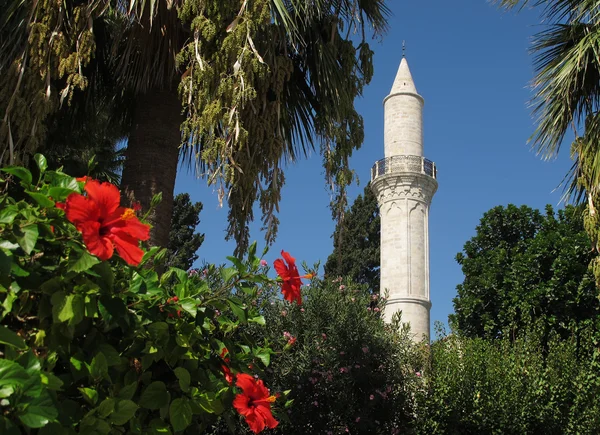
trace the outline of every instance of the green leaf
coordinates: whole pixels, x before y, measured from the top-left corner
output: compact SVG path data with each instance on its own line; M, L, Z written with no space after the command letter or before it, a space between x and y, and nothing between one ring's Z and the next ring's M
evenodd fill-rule
M29 377L25 369L15 362L5 359L0 359L0 388L3 390L0 393L0 398L7 397L11 395L15 388L24 386Z
M112 424L119 425L123 425L133 418L137 411L138 407L133 401L129 400L118 399L115 404L114 411L110 415L109 420Z
M135 394L137 390L138 385L138 381L134 381L120 390L118 394L119 398L131 400Z
M192 409L187 398L183 397L174 400L171 404L169 410L169 414L170 422L175 432L182 431L190 425L192 421Z
M51 197L55 201L61 202L66 200L67 197L71 194L78 191L65 187L51 187L48 191L48 196Z
M75 192L79 192L79 185L75 177L70 176L63 173L55 172L48 172L52 173L51 184L55 187L59 187L68 189Z
M41 373L40 373L42 384L46 385L46 387L50 390L57 391L61 389L63 385L64 384L62 380L52 373L50 372L45 373L43 372Z
M90 367L90 372L91 376L95 379L99 379L104 378L108 379L108 364L105 356L102 352L98 352L91 362Z
M102 261L96 257L92 255L87 251L83 251L82 255L76 260L70 263L68 271L78 272L77 273L85 271L89 269Z
M109 368L110 367L122 364L121 363L121 356L114 347L105 343L98 345L97 349L105 355Z
M109 262L101 262L93 267L93 271L97 273L101 278L98 283L103 290L109 291L113 290L114 282L114 272L111 267Z
M78 388L84 398L89 404L94 405L97 403L98 397L98 393L95 389L89 388Z
M30 275L30 273L19 266L19 264L13 261L10 265L10 272L12 272L13 276L22 277L26 277Z
M147 386L141 396L139 402L139 406L152 410L156 410L168 405L169 401L169 394L164 383L160 381L156 381Z
M105 418L109 416L113 411L115 407L115 402L116 402L114 398L107 398L96 408L98 416Z
M31 428L40 428L52 421L56 420L58 416L58 411L54 405L50 396L46 391L40 397L32 399L25 408L24 414L18 416L23 424Z
M251 322L256 323L262 326L266 326L266 322L264 316L260 315L261 316L257 316L249 318L248 321Z
M147 327L151 340L160 346L162 345L166 345L169 339L169 327L167 323L163 322L156 322L147 326Z
M245 323L247 320L246 312L244 308L242 308L239 304L235 302L230 299L227 300L233 312L240 321L240 322Z
M180 388L185 392L188 392L190 386L191 378L190 374L188 370L182 367L177 367L174 371L175 374L179 381Z
M209 413L213 413L218 415L222 413L224 409L222 402L218 399L214 399L213 394L202 393L199 398L198 402L202 409Z
M197 314L197 306L198 302L196 300L192 299L187 299L180 301L179 304L183 310L190 314L191 316L195 318Z
M0 326L0 343L12 346L18 349L23 349L27 348L25 342L14 332L4 326Z
M237 274L237 270L234 268L222 268L220 273L222 278L223 282L227 284L232 278L234 276Z
M160 419L154 419L150 421L148 434L151 435L169 435L172 433L168 424L162 420Z
M257 242L255 241L249 246L248 251L248 259L249 261L253 261L256 255L257 246Z
M262 361L265 366L269 366L270 362L270 355L271 353L269 349L262 348L254 350L254 355Z
M30 171L25 168L17 166L9 166L1 169L0 170L4 172L8 173L20 179L27 184L31 184L33 179Z
M79 423L79 429L78 433L85 435L107 435L111 432L111 428L109 424L105 421L97 418L90 414L89 414Z
M19 210L17 206L13 205L9 205L0 210L0 223L7 224L12 224L15 218L19 213Z
M240 274L242 274L246 272L246 268L242 262L237 258L232 256L227 256L226 258L233 263L235 267Z
M39 235L39 231L36 224L32 224L20 228L20 231L15 233L16 240L28 256L35 246Z
M55 322L59 323L62 322L68 322L69 325L74 326L81 322L83 319L85 307L85 300L83 296L79 294L71 294L67 295L62 290L53 294L51 298L53 318Z
M37 153L34 155L34 159L41 173L45 172L47 168L47 162L46 157L41 154Z
M10 251L5 251L4 249L0 249L0 276L8 277L11 271L13 255ZM10 284L10 277L8 282Z
M11 242L7 240L0 240L0 248L2 248L8 250L14 250L18 248L19 246L18 244Z
M41 206L46 208L50 208L55 206L55 205L54 201L50 200L47 196L41 193L28 191L24 191Z

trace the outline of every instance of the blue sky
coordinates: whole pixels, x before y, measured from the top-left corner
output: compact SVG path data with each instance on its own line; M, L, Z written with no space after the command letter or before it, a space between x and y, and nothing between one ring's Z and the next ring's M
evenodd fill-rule
M452 299L464 277L454 258L467 240L475 234L475 228L484 212L497 205L523 204L542 209L547 204L559 207L562 190L557 187L571 165L568 142L556 160L542 161L526 142L536 126L527 103L531 96L530 81L533 76L532 58L528 51L532 36L541 29L536 11L504 12L485 0L425 0L416 2L388 0L392 13L389 32L382 41L371 41L375 56L375 77L355 104L365 123L365 143L353 156L351 164L360 178L360 185L350 188L350 201L364 190L372 164L383 157L383 100L391 88L402 54L402 41L406 40L406 56L418 91L425 98L424 119L424 155L437 164L439 188L433 200L430 213L431 320L447 321L447 317L453 310ZM330 197L325 184L320 156L316 153L309 158L288 166L279 217L281 221L278 238L265 258L272 263L282 249L289 251L299 261L324 263L332 248L331 236L335 226L328 207ZM177 179L176 192L189 192L194 200L204 202L199 230L206 234L198 262L222 263L234 250L233 242L224 242L227 210L219 208L216 192L182 169ZM263 235L258 221L253 227L252 236L263 247Z

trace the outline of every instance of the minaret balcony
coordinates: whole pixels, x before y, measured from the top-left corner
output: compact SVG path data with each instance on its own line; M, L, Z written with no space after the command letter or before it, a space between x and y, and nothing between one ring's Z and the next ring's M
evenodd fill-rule
M396 173L418 173L426 175L436 179L437 177L437 171L435 163L421 156L407 155L397 155L378 160L371 169L371 182L381 175Z

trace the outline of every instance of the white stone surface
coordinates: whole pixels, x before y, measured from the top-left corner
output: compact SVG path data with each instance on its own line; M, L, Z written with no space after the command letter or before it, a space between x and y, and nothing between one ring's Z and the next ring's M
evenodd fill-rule
M389 95L384 100L384 151L385 157L400 155L410 155L423 156L422 112L424 100L417 92L407 61L404 57L401 62L393 85Z
M432 177L425 174L420 166L394 165L371 181L371 187L378 200L381 218L381 293L388 292L388 303L384 314L386 321L390 321L395 312L402 311L402 322L410 324L413 337L416 341L430 337L429 241L428 224L430 204L438 186L437 181ZM422 113L423 99L417 92L405 58L403 58L391 91L384 101L385 158L402 155L423 156Z

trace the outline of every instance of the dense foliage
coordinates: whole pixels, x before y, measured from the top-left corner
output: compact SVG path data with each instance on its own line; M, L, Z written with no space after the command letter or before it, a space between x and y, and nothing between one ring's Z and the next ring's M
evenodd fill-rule
M175 196L174 201L173 215L171 221L167 258L167 265L185 270L190 269L198 257L197 252L204 240L204 234L200 233L196 233L196 229L200 222L200 216L203 206L201 202L192 203L189 194L183 193Z
M377 200L369 185L366 185L363 195L358 196L350 208L345 212L342 220L338 223L332 236L334 249L324 266L325 273L329 278L344 277L350 279L353 283L365 284L370 292L378 295L380 282L380 221Z
M416 395L416 433L427 435L438 434L594 434L600 432L600 353L597 348L597 343L588 334L578 340L573 338L564 339L554 336L544 345L535 333L515 340L503 339L494 341L477 338L464 338L454 335L444 337L432 344L431 368L425 372L422 387Z
M506 207L498 206L485 213L476 230L476 235L464 244L464 253L459 253L456 258L465 276L463 283L457 286L457 296L454 300L455 313L449 317L458 332L467 336L494 338L508 335L512 337L523 331L539 328L545 336L554 331L565 337L583 327L598 323L600 305L592 273L588 268L591 260L596 257L591 248L589 239L583 227L582 213L570 205L556 214L549 205L545 215L526 206L518 207L510 204Z
M404 433L410 425L413 411L411 392L420 380L416 374L419 359L417 353L406 333L384 323L380 315L383 305L376 296L372 296L360 285L353 284L348 280L323 280L313 279L303 291L304 300L301 306L276 301L266 308L267 328L260 331L278 354L265 375L270 384L280 389L291 388L290 398L294 401L286 422L281 425L280 434L341 434L347 432L357 434L385 434Z
M271 302L263 309L267 327L263 328L251 324L249 328L241 328L239 332L253 336L256 341L266 341L272 350L271 364L260 376L277 391L288 391L287 414L281 414L281 422L273 433L288 434L399 434L409 430L414 420L413 392L422 384L421 373L426 349L414 346L406 330L398 330L399 321L392 325L385 324L380 315L385 303L367 292L364 285L357 285L343 279L327 280L313 278L302 289L302 304L291 304L275 297L279 286L267 285L261 288L261 297ZM209 433L218 434L229 433L222 421ZM249 433L242 426L235 433ZM208 275L213 277L214 271L208 270Z
M167 249L153 248L143 254L139 267L129 266L136 263L137 240L127 234L142 234L143 224L139 222L133 209L119 207L107 193L118 192L113 185L76 179L62 172L48 170L45 158L36 154L39 178L23 167L4 167L0 198L0 404L0 432L4 434L30 433L31 429L41 429L41 433L78 433L87 434L201 432L219 415L235 427L241 417L231 406L236 392L231 384L237 374L267 366L271 351L245 336L236 341L231 338L240 326L250 323L265 324L259 306L245 304L240 297L256 299L259 283L270 282L260 271L261 263L252 246L245 263L233 258L234 267L220 269L220 281L210 283L200 274L172 268L160 276L148 264L159 265ZM103 262L89 251L110 259ZM245 413L249 425L253 416ZM12 196L5 192L10 184ZM249 394L246 389L237 396Z

